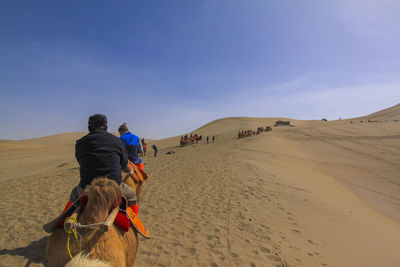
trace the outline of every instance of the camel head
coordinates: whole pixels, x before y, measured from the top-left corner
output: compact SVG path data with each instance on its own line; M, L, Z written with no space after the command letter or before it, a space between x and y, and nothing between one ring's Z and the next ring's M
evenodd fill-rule
M87 195L87 203L85 207L86 213L92 218L97 220L102 220L107 217L109 212L115 207L119 206L122 194L120 188L116 182L106 177L101 177L94 179L90 185L86 187L84 194Z

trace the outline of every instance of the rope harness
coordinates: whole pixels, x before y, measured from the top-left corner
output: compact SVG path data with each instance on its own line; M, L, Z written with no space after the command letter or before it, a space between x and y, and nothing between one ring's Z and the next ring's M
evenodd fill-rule
M81 251L82 247L82 237L77 231L78 229L83 228L88 228L104 232L108 232L108 226L106 222L96 223L84 225L80 224L75 217L71 216L65 219L64 224L64 229L67 234L68 234L67 243L67 250L70 258L72 259L73 257L70 248L70 238L71 234L74 234L74 236L79 248L79 252ZM102 227L96 227L98 226L104 226Z

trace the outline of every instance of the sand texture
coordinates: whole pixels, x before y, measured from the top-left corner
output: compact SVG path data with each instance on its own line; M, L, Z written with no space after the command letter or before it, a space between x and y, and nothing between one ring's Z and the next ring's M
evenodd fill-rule
M272 131L238 139L237 131L269 125L273 126L277 118L227 118L212 122L194 131L204 137L198 144L179 147L179 136L151 142L160 148L158 157L153 157L151 149L144 158L150 179L146 181L140 205L139 215L149 230L152 240L139 239L139 248L135 266L400 266L400 105L354 120L322 121L306 121L290 120L293 127L273 127ZM0 141L0 205L1 211L0 266L46 266L44 250L48 236L40 226L61 213L72 189L79 181L79 169L74 157L74 141L86 133L71 133L22 141ZM206 135L216 137L215 143L206 144Z

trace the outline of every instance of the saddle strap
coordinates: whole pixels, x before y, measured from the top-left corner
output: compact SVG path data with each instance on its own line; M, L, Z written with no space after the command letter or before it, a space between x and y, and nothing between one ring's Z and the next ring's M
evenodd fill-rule
M123 181L125 182L126 180L129 176L132 177L135 183L143 183L148 177L146 173L142 170L135 164L130 161L129 160L127 166L128 172L128 176L124 177Z
M132 163L133 167L135 172L139 178L141 182L144 182L147 178L147 174L142 170L138 167L138 165Z

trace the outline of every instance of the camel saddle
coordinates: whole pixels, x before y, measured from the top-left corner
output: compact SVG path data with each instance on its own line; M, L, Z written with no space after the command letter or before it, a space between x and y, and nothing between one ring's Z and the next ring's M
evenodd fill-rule
M134 212L128 205L128 202L125 197L123 197L119 208L119 212L116 217L115 222L122 230L128 231L129 229L129 225L132 224L139 234L140 234L145 238L149 239L150 237L149 231L148 231L139 218Z
M144 237L148 239L150 238L150 234L139 218L127 204L128 203L125 197L122 197L118 213L114 221L114 225L115 224L124 231L128 231L130 227L130 224ZM62 213L56 218L43 226L43 229L48 233L50 233L57 229L61 229L64 227L64 223L65 219L71 215L79 206L82 211L87 203L87 195L82 195L78 200L73 203L69 202Z
M136 184L139 183L143 183L148 177L148 175L135 164L128 160L128 163L126 168L129 176L133 179ZM127 177L126 177L122 180L126 180Z

